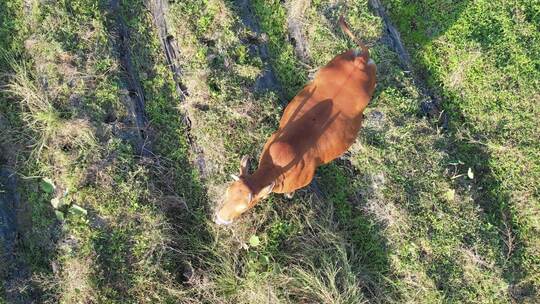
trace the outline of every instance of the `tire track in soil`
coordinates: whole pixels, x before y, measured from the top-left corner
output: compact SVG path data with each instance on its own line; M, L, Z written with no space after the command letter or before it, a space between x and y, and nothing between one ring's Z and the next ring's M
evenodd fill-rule
M403 66L407 70L412 70L412 65L409 54L404 47L400 37L400 35L396 28L394 27L389 18L386 14L385 10L379 0L369 0L369 4L375 13L377 15L383 20L384 26L386 30L382 38L382 42L386 44L392 48L398 55Z
M402 42L401 37L398 31L391 21L387 14L385 9L380 0L369 0L368 2L375 14L383 20L385 31L380 41L391 48L398 56L404 70L410 74L414 84L417 87L424 98L420 105L422 113L429 118L437 118L439 124L444 130L448 130L448 116L442 111L440 98L434 95L428 88L424 80L415 73L410 57Z
M311 0L299 0L297 1L291 1L287 8L287 24L289 40L293 46L297 56L304 64L309 65L310 61L309 45L304 35L305 31L302 22L305 12L311 4Z
M264 66L263 72L256 81L255 88L254 86L255 91L272 91L277 93L282 105L286 105L288 102L285 98L284 92L272 66L270 63L270 54L268 48L268 36L262 32L254 13L252 12L251 5L249 0L235 0L233 2L235 7L238 11L241 21L248 29L255 33L255 37L250 37L246 44L249 45L250 52L259 56Z
M182 81L182 70L177 61L178 55L180 51L175 38L168 29L166 17L166 13L168 10L168 0L147 0L145 3L151 13L154 26L157 29L160 42L167 61L168 66L172 73L179 99L179 103L183 103L189 94L186 87ZM202 149L197 144L191 133L192 127L192 123L188 111L180 107L182 112L183 119L183 123L186 128L186 135L188 143L195 157L195 163L201 177L204 179L207 175L206 161Z
M149 123L144 112L145 104L144 92L132 63L131 53L129 50L129 44L130 40L129 33L129 29L122 18L120 10L120 0L111 0L109 3L110 12L115 19L115 23L112 29L117 39L114 45L116 49L121 66L125 73L126 87L128 93L130 113L133 119L136 132L135 138L131 137L128 131L121 131L129 134L125 134L135 144L137 152L142 156L150 156L152 153L149 147L149 139L148 134Z
M6 168L0 168L0 247L0 257L3 265L0 271L0 275L4 281L3 286L7 303L27 303L31 302L27 294L21 292L30 279L30 272L27 265L22 261L16 257L18 236L21 232L19 228L19 223L24 208L21 204L20 194L16 191L18 182L16 177L16 173Z

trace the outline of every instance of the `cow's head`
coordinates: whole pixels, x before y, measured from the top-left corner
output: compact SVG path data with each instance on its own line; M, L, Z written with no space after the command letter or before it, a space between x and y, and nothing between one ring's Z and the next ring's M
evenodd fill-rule
M232 175L233 181L229 186L225 192L221 209L216 212L214 220L216 224L224 225L231 224L234 219L252 207L261 199L265 197L272 192L275 182L261 189L258 193L253 193L246 183L246 177L248 177L248 157L244 156L240 163L240 176Z

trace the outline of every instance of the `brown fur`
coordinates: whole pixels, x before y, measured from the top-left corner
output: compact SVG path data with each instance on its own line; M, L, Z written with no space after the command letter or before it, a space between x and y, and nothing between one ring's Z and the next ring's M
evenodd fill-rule
M230 186L225 197L225 204L217 214L220 219L228 222L254 205L271 192L282 193L290 193L309 184L314 176L316 168L331 161L344 153L355 141L363 119L363 112L374 92L376 81L376 65L369 61L369 54L364 44L357 42L364 51L358 57L353 49L337 56L319 71L315 79L301 90L287 106L280 121L279 129L267 140L260 158L258 168L252 175L248 175L243 164L240 179ZM341 17L340 24L343 30L356 40ZM238 197L239 193L253 193L251 199Z

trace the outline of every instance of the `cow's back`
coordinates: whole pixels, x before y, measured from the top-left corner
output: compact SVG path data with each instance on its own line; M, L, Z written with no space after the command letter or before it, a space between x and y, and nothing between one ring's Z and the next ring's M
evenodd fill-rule
M368 103L372 92L369 92L370 80L367 71L364 71L353 64L354 57L351 51L337 57L319 71L317 78L301 90L289 104L283 114L280 125L281 138L292 144L302 146L298 149L305 153L304 158L318 159L323 163L329 162L344 153L354 142L361 125L364 110Z
M353 64L354 57L351 51L337 57L319 71L316 78L299 92L287 106L281 119L279 128L268 141L261 156L261 166L266 162L271 162L283 168L280 185L276 188L276 192L289 192L305 186L310 182L317 166L329 162L343 154L354 142L361 125L363 110L367 105L371 96L368 74Z

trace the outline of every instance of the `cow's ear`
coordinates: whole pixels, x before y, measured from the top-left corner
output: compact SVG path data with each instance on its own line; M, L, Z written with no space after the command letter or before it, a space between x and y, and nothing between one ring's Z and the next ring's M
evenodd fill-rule
M262 199L268 196L273 190L275 185L275 181L269 185L263 188L257 195L260 199Z
M244 155L241 160L240 163L240 176L244 176L248 174L248 169L249 157L248 155Z

